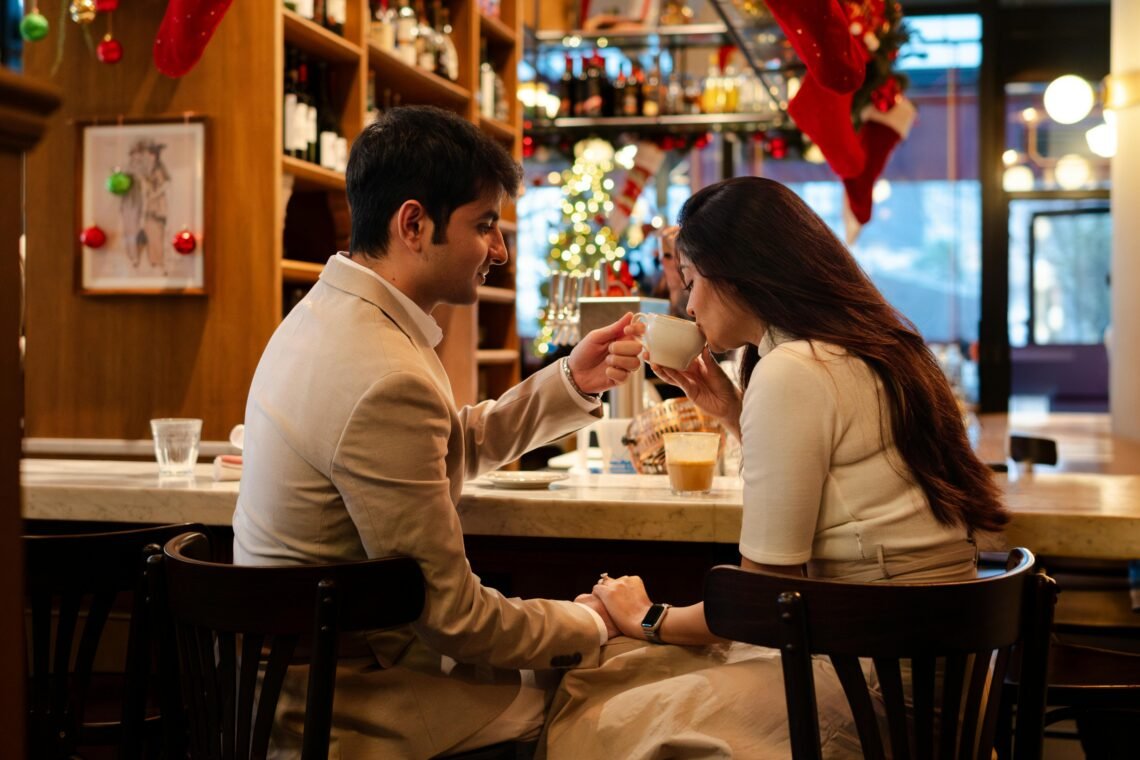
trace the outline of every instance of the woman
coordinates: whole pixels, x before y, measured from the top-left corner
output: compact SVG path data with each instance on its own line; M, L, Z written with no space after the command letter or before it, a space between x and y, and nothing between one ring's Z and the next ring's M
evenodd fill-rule
M828 227L791 191L772 180L750 177L724 181L697 192L682 208L678 244L681 277L689 294L687 309L707 337L707 350L684 372L652 365L661 377L682 387L695 404L716 417L742 442L743 511L740 547L743 568L856 581L943 581L975 577L975 533L1000 530L1008 519L988 470L971 451L955 396L916 328L889 305ZM656 622L655 640L704 648L657 647L619 638L600 669L567 674L551 712L546 742L550 757L788 757L781 667L776 651L719 641L708 631L701 604L664 609L652 604L639 577L603 578L593 590L625 637L644 640L643 622ZM859 757L859 746L841 690L828 661L816 661L817 693L825 755ZM712 359L712 351L743 348L739 391Z

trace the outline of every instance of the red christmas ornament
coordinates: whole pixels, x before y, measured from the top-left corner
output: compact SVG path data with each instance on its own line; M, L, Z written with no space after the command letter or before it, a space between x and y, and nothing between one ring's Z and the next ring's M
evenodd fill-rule
M123 52L121 43L115 39L108 33L98 44L96 50L96 54L99 61L106 64L114 64L119 62L122 58Z
M172 244L175 250L182 255L187 255L191 254L196 250L197 244L197 240L194 234L187 229L183 229L174 236Z
M777 136L772 138L768 144L769 153L773 159L782 159L786 157L787 153L787 142L785 138Z
M88 248L95 249L101 248L106 242L106 235L104 231L96 225L92 225L82 231L80 235L80 240L81 244Z
M902 94L900 85L896 77L889 77L885 83L871 93L871 100L876 109L884 113L890 111L899 101Z

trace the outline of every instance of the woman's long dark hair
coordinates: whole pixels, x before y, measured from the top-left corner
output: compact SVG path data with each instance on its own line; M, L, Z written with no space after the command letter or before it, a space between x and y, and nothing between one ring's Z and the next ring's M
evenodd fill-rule
M999 530L1009 520L990 472L971 449L957 402L941 369L914 325L885 300L846 248L819 217L793 192L773 180L744 176L714 184L693 195L681 209L678 249L700 274L737 299L767 325L793 337L838 345L864 361L881 379L889 402L894 442L913 479L923 489L936 519L944 525L964 525L970 532ZM744 386L760 357L755 346L747 346L740 370Z

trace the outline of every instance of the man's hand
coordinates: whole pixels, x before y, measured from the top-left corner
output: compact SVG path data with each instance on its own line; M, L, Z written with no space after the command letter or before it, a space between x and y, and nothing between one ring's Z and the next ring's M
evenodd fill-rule
M605 624L608 637L611 639L621 633L604 605L599 598L591 594L582 594L574 599L574 602L581 604L590 608L599 614Z
M582 338L569 356L569 365L574 381L581 390L587 393L600 393L626 381L631 373L640 367L643 347L639 339L645 330L645 324L632 322L633 313L628 313L612 324L592 331Z

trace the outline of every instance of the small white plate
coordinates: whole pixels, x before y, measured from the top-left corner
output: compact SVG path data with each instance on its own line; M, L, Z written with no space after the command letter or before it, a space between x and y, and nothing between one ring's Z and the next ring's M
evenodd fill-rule
M522 471L496 471L488 473L483 477L498 488L511 489L540 489L547 488L552 483L567 479L569 475L564 472Z

